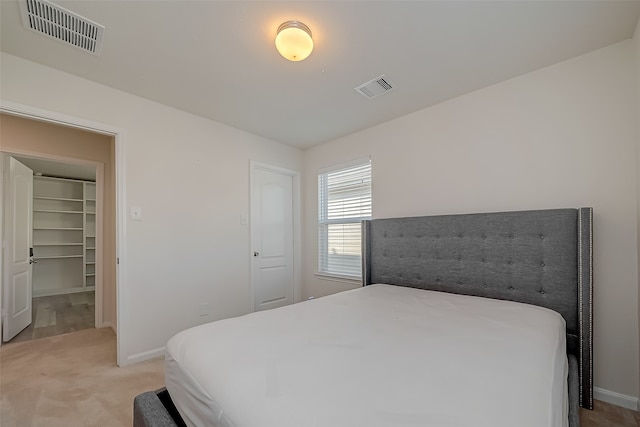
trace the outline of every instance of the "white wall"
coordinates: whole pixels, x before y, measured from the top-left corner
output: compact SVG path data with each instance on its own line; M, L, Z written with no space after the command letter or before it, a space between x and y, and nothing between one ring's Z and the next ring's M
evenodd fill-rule
M301 169L301 154L299 150L186 113L2 53L0 71L3 103L8 101L110 125L124 130L124 158L126 166L126 205L142 207L143 221L126 220L126 258L120 261L125 273L119 284L120 299L119 337L125 363L155 354L175 332L200 323L251 312L249 227L241 224L241 214L249 213L249 161L254 160L295 170ZM201 302L209 302L211 314L205 317L198 316Z
M635 69L637 98L637 117L636 122L637 144L637 156L638 154L636 177L637 175L638 207L638 246L640 249L640 21L639 19L634 34L633 41L635 48L635 59L636 65ZM639 279L638 303L639 311L640 311L640 281ZM640 270L640 252L638 266ZM637 409L640 410L640 403L639 401ZM640 312L638 321L640 325ZM640 357L638 362L640 365Z
M595 247L595 382L598 387L635 397L639 396L638 257L636 230L638 226L636 178L637 112L635 87L633 43L629 40L495 85L308 150L304 152L306 225L303 238L306 270L303 274L303 297L323 295L357 286L315 278L317 229L317 169L367 155L372 155L373 179L373 213L376 218L386 217L590 206L594 207ZM383 97L371 102L385 102Z

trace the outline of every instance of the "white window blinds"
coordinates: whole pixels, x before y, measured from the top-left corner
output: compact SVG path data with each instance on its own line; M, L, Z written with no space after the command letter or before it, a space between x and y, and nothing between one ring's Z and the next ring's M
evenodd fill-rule
M330 170L321 171L318 177L319 211L318 268L320 274L351 278L361 278L361 220L370 219L372 211L371 192L371 161L367 159Z

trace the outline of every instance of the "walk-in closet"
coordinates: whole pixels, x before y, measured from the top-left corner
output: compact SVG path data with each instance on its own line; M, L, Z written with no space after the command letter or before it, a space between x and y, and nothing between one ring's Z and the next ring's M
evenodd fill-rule
M1 339L3 343L34 339L72 332L91 327L116 329L116 228L115 141L113 135L94 132L72 126L16 115L1 113L0 186L2 197L0 229L5 244L0 252L4 268L0 283L0 305L4 314L1 320Z
M54 177L34 176L33 183L33 255L35 263L33 270L33 297L92 291L95 285L96 182Z
M94 327L95 321L96 245L96 193L95 168L70 165L62 163L13 156L33 171L32 198L32 321L29 326L13 338L10 342L17 342L56 335Z

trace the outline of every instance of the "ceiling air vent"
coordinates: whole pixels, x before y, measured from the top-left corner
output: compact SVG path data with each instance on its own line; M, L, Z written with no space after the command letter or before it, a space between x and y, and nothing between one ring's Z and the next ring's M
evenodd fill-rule
M100 25L50 2L46 0L19 0L23 25L27 28L76 47L98 56L101 50L104 30L104 26Z
M355 90L364 96L368 99L372 99L388 92L393 89L393 86L389 80L384 74L355 88Z

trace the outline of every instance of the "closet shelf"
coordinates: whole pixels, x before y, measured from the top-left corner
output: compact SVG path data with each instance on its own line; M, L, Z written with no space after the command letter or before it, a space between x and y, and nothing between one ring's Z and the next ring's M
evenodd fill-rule
M34 212L49 213L53 213L72 214L81 214L84 212L82 211L74 211L54 210L48 210L38 209L34 209Z
M84 264L91 265L95 265L95 262L87 262Z
M94 250L97 248L93 247L86 247L87 250Z
M83 202L83 199L67 198L53 197L35 196L32 198L42 200L53 200L62 201L79 202Z
M68 287L63 290L55 289L51 289L33 290L33 297L53 296L55 295L75 293L89 291L94 290L94 287L85 287L81 284L73 284L72 286Z
M40 243L35 243L32 245L37 246L81 246L84 244L81 242L42 242Z
M35 260L39 260L56 259L75 258L83 258L83 255L59 255L57 256L50 256L34 257Z
M88 273L86 274L84 275L88 277L95 276L95 273Z
M33 230L51 230L70 231L82 231L83 229L82 227L78 228L64 227L34 227Z

